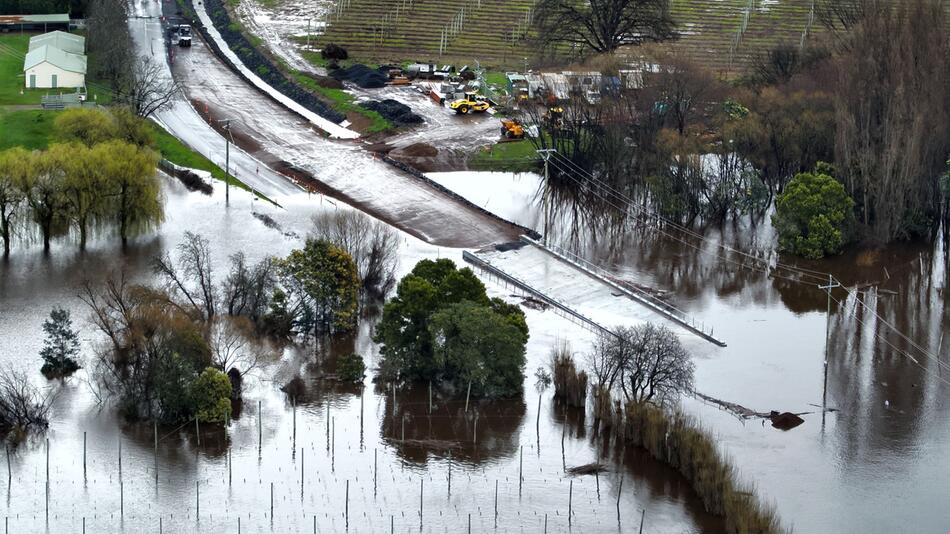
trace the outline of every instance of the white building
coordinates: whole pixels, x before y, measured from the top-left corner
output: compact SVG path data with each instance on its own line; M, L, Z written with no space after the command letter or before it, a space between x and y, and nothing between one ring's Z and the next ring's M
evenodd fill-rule
M28 52L24 62L25 88L77 88L85 86L85 77L87 65L87 59L84 53L84 38L63 32L56 31L31 38Z

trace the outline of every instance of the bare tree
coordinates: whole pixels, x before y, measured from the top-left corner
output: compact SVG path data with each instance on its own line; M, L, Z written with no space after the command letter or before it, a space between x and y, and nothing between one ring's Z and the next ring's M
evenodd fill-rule
M226 306L228 314L234 316L245 316L256 324L266 313L274 291L277 285L277 265L273 258L266 258L255 265L248 264L242 251L231 256L231 269L222 287L222 305Z
M36 429L46 428L48 424L48 415L55 396L51 394L43 394L36 386L32 384L27 376L21 372L6 369L0 371L0 429L16 429L24 433Z
M237 372L242 378L262 364L267 354L266 346L255 338L254 326L248 318L239 316L230 317L218 315L210 325L209 343L212 353L212 364L224 372L228 373Z
M168 289L173 296L180 296L195 313L206 320L210 320L215 316L216 306L216 290L213 280L210 245L208 240L197 234L186 232L184 239L177 247L178 257L174 262L169 255L153 259L153 270L165 280Z
M181 91L181 85L173 79L163 66L148 56L141 56L135 64L119 99L126 104L140 117L147 118L153 114L167 107Z
M667 0L541 0L534 10L536 14L535 21L543 45L551 46L561 44L584 47L598 53L611 52L624 45L637 45L647 42L655 42L673 38L675 23L670 14Z
M627 401L663 403L673 400L681 393L692 389L694 367L688 353L682 346L676 334L664 326L656 326L650 322L633 328L621 327L610 333L603 334L595 343L589 358L590 365L599 387L622 392Z
M395 270L398 264L399 235L393 228L358 211L352 210L339 210L331 212L324 212L313 216L313 238L324 239L338 246L350 254L356 264L363 290L378 295L385 295L395 284Z

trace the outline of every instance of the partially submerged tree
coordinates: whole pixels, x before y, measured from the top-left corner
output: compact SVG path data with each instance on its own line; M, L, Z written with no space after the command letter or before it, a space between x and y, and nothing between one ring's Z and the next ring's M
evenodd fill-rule
M395 296L385 305L382 319L377 326L375 340L382 345L381 373L388 379L408 382L425 381L444 382L488 396L510 396L520 391L523 382L524 346L528 338L527 326L521 310L498 299L489 299L482 284L469 268L457 269L451 259L421 260L398 284Z
M356 264L363 290L373 295L383 296L395 285L395 271L398 264L399 235L393 228L357 210L332 210L313 215L314 237L327 240L349 253Z
M853 209L854 201L849 197L842 184L833 178L826 167L819 167L815 173L803 173L796 175L776 201L776 209L772 219L779 236L779 245L781 249L807 258L817 259L829 254L837 254L850 237L849 233L854 221Z
M28 187L24 186L31 181L31 174L34 170L32 163L33 155L21 147L15 147L0 153L0 239L2 239L4 256L9 255L13 237L25 212Z
M621 392L626 400L638 403L649 402L660 404L672 401L681 393L692 389L694 366L675 333L663 326L656 326L650 322L634 327L619 327L612 332L602 334L595 343L590 358L590 365L598 386L607 390Z
M50 393L44 394L22 373L3 368L0 372L0 432L14 431L22 435L31 431L45 429L48 425L48 415L55 397Z
M655 42L673 38L675 23L670 13L668 0L541 0L534 9L536 26L543 44L553 46L565 44L585 48L597 53L612 52L624 45L637 45L647 42Z
M46 336L44 340L44 346L40 353L44 363L40 371L48 378L62 378L71 374L80 368L76 358L80 352L78 334L73 328L69 311L62 308L53 308L48 319L43 323L43 329Z
M293 314L303 333L316 335L321 333L351 330L357 323L359 281L356 265L350 255L344 250L328 241L308 239L303 249L292 251L288 257L280 261L280 276L281 282L292 302Z

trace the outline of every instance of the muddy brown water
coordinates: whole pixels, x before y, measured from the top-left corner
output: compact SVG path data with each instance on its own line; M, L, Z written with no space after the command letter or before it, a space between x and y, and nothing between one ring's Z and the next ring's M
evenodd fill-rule
M590 231L596 224L571 224L570 211L564 210L552 241L581 251L621 277L667 292L671 301L711 326L729 346L693 354L697 364L696 388L699 392L759 411L806 412L804 425L784 433L758 421L743 421L717 407L689 398L683 406L712 431L745 480L754 483L760 496L776 505L785 524L801 532L943 532L950 528L950 513L939 502L950 481L950 467L943 459L950 451L950 398L946 300L948 250L942 234L929 243L899 243L876 249L855 248L836 258L812 263L781 256L778 261L832 274L850 289L832 292L827 381L827 406L838 411L821 418L827 296L815 279L802 282L790 276L766 277L761 270L741 266L743 257L717 247L722 243L739 250L760 250L774 243L768 224L732 223L703 230L705 241L678 234L664 235L653 229L632 230L621 236L608 230Z
M83 521L88 532L159 532L199 532L237 532L240 517L242 532L313 532L342 532L357 532L464 532L471 516L472 532L541 532L547 514L548 532L568 532L568 501L573 511L570 530L581 532L619 532L639 527L640 509L647 509L647 532L717 532L723 523L705 513L681 476L636 450L603 451L596 445L580 415L566 415L553 404L550 389L542 394L540 418L532 370L545 362L559 324L567 331L572 325L559 317L532 311L534 324L551 323L553 331L532 331L525 397L506 401L472 403L466 417L462 392L435 391L430 413L427 388L392 393L385 386L374 384L370 370L362 387L343 386L322 379L336 355L355 351L365 355L371 369L379 359L370 337L377 313L368 310L357 333L310 347L281 352L245 384L245 402L226 430L220 425L201 425L199 441L192 424L160 428L157 455L151 425L125 423L107 403L98 405L84 370L60 386L40 377L41 324L52 305L66 306L80 330L87 363L100 340L76 296L78 285L87 279L97 281L122 268L136 281L150 281L149 258L171 250L187 230L211 237L216 272L223 276L228 255L241 250L253 261L269 254L285 254L301 241L286 234L306 235L309 216L319 209L342 209L328 200L302 194L276 199L285 210L258 201L243 191L233 191L227 208L219 187L211 197L188 192L175 183L166 182L167 219L156 233L133 240L125 251L110 236L98 236L82 254L70 243L58 242L47 257L35 246L16 248L10 259L0 264L0 364L23 370L39 385L58 391L49 430L10 451L11 474L2 507L12 532L81 532ZM420 258L443 256L450 252L405 236L402 272ZM565 477L564 469L599 459L611 466L601 477ZM299 373L308 389L294 402L279 388ZM251 215L254 211L270 214L282 229L269 229ZM617 521L617 493L621 473L624 478ZM49 442L49 484L47 488L46 438ZM522 465L524 480L519 493L518 466Z

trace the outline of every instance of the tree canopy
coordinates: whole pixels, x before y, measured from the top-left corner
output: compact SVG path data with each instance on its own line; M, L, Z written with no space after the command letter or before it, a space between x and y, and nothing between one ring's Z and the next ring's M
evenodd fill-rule
M297 308L302 308L301 318L303 330L315 333L350 330L355 326L358 318L358 299L360 283L355 262L347 252L325 240L308 239L303 249L294 250L284 259L280 261L281 281L288 293L294 299Z
M816 259L828 254L835 254L839 252L846 241L848 232L853 219L854 202L846 192L843 185L828 174L820 172L824 169L819 166L815 173L800 173L791 180L783 193L777 197L773 223L779 235L779 244L781 249L804 257Z
M484 286L469 268L458 269L450 259L421 260L398 284L395 296L385 305L382 319L377 327L375 340L383 345L383 373L391 378L410 382L428 380L466 385L470 382L476 394L491 396L509 396L521 391L525 363L524 348L528 338L528 330L521 310L498 299L488 299Z
M646 42L667 40L673 37L675 24L670 14L668 2L664 0L541 0L535 9L536 17L535 21L543 43L549 45L565 44L584 48L598 53L614 51L624 45L638 45Z

